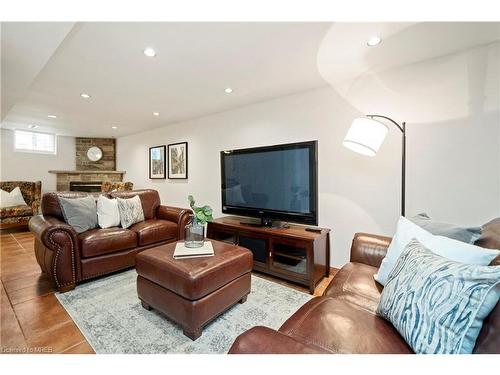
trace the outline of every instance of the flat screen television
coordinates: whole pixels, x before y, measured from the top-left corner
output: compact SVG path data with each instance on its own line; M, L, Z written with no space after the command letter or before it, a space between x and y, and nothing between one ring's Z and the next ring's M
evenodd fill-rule
M221 152L221 170L222 212L235 215L255 217L261 218L261 225L268 226L275 220L317 225L317 141L304 142L235 150Z

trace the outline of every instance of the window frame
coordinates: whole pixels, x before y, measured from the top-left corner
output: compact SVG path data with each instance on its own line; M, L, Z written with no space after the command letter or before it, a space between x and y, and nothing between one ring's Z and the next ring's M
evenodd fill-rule
M29 153L47 155L57 155L57 134L53 133L46 132L36 131L21 129L15 129L14 134L13 147L15 152ZM53 137L54 145L54 150L52 151L47 151L32 149L17 148L17 133L20 132L35 134L40 134L49 135Z

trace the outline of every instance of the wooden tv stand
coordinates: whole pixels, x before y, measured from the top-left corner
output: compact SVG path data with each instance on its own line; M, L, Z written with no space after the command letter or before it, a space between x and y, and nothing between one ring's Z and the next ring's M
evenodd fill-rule
M329 229L323 229L319 232L306 231L304 226L291 225L287 228L279 229L264 227L258 227L248 224L241 223L242 218L229 216L216 219L208 223L207 234L208 238L238 245L250 249L254 256L254 270L307 286L312 295L316 286L323 278L329 276L330 266L330 252Z

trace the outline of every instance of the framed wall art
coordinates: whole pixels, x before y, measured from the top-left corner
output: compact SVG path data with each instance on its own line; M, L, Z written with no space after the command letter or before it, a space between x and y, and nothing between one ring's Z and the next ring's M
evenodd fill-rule
M180 142L182 143L168 144L168 179L188 179L188 142Z
M165 160L166 152L166 145L161 146L149 147L149 179L166 179L166 158Z

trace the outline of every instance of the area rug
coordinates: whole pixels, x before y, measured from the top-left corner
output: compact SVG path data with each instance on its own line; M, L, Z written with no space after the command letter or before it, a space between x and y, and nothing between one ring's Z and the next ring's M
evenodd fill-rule
M194 342L183 335L181 327L153 310L147 311L141 305L136 293L136 270L131 270L80 285L72 291L63 294L57 293L56 296L80 329L96 353L226 353L238 335L254 326L261 325L276 329L302 305L313 297L310 295L265 279L252 275L252 289L245 304L237 304L204 328L202 336Z

